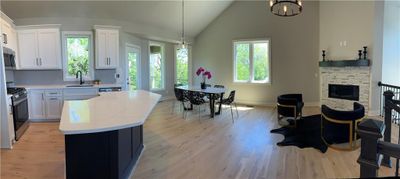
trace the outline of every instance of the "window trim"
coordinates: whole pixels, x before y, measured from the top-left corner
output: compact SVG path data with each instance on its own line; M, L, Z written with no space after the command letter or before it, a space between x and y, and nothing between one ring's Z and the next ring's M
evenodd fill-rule
M87 76L83 76L83 79L87 81L88 80L94 80L94 57L93 38L93 33L90 31L63 31L62 34L62 49L63 69L63 80L66 81L78 81L80 80L76 78L72 78L68 76L67 63L67 51L66 46L67 48L67 43L66 39L69 37L89 37L89 73Z
M272 59L271 52L271 39L269 38L259 38L257 39L245 39L233 40L232 47L233 55L232 60L233 58L233 83L238 84L243 84L262 85L268 85L272 84L272 68L271 57ZM268 57L269 71L268 69L269 79L266 81L256 81L253 79L254 75L253 58L253 53L254 44L258 43L262 43L260 42L268 43ZM238 44L244 44L242 43L246 43L250 44L249 49L250 54L249 52L250 63L249 67L250 71L250 79L248 80L236 80L236 50L235 45Z
M187 46L188 50L188 85L191 85L193 79L191 73L192 75L192 48L191 46ZM174 48L174 84L178 83L177 82L177 73L176 69L177 53L176 54L178 48L179 49L181 45L175 45Z
M165 65L166 61L165 56L165 44L160 42L150 41L149 40L148 51L148 60L149 68L148 66L149 74L148 78L149 80L149 87L150 91L154 91L155 92L160 91L164 91L165 89L165 73L166 75L165 69ZM151 81L151 72L150 67L151 69L150 62L150 54L151 54L150 50L150 46L152 46L152 45L156 46L160 46L161 48L162 66L161 65L162 71L162 78L161 76L162 84L162 88L152 88L150 83Z

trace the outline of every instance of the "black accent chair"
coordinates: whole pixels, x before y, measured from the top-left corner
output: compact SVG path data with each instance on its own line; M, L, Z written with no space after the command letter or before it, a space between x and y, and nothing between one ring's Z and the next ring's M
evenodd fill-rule
M180 89L175 87L174 89L175 97L176 97L176 101L173 102L172 111L173 114L175 108L176 102L179 102L183 105L180 106L180 110L182 108L184 111L186 107L185 106L185 102L188 102L189 101L187 91Z
M238 110L237 107L235 100L235 90L234 90L232 91L231 91L229 96L228 97L228 98L223 99L220 103L223 105L228 105L230 106L232 121L234 124L233 109L233 105L235 106L237 117L239 116Z
M188 91L188 99L191 104L191 105L198 106L199 120L201 116L201 106L202 106L208 102L204 99L204 94L200 92L194 91ZM184 116L186 116L187 111L184 111Z
M341 111L332 109L325 105L322 105L321 110L322 114L321 115L321 136L324 142L330 147L334 149L341 150L355 150L358 146L355 145L355 142L358 138L356 134L357 126L364 118L365 114L365 110L364 106L354 101L353 106L353 111ZM341 144L343 143L349 143L349 147L334 146L333 144Z
M285 94L277 97L277 106L278 116L278 120L280 120L284 117L293 117L294 125L295 127L296 125L296 120L301 118L302 116L302 110L304 106L303 97L302 99L302 94Z

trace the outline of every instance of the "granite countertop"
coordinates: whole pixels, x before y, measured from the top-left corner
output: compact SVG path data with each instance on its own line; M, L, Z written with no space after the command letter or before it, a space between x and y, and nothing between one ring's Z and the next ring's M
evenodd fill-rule
M136 91L124 91L109 93L100 93L100 96L86 100L74 101L65 101L63 109L59 128L65 135L93 133L109 131L138 126L143 125L143 124L161 97L161 95L141 90Z

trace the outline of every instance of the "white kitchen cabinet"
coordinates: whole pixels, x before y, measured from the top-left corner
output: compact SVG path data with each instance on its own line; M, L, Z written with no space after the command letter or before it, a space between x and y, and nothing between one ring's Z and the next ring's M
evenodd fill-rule
M63 101L62 90L55 90L33 89L29 89L28 92L29 112L29 116L30 120L35 121L41 121L58 120L60 119L63 105Z
M118 27L106 26L95 26L96 35L95 36L96 58L96 69L113 69L118 68L119 62L119 32Z
M16 35L15 26L12 20L7 16L4 13L0 12L1 16L0 23L1 31L1 35L2 39L1 39L3 46L11 49L15 51L16 51L17 44L17 40Z
M46 119L60 119L62 111L63 104L63 100L62 96L46 96L45 102L46 110Z
M17 27L18 45L19 58L18 59L19 61L17 69L36 69L40 70L53 69L62 69L61 56L61 46L59 25L51 25L49 26L29 26Z
M28 90L28 101L29 119L32 120L41 120L46 119L45 106L45 91L43 90Z

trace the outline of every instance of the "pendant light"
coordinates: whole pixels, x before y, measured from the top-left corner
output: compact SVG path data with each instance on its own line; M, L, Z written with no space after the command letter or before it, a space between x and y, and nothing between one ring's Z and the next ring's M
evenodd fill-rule
M302 2L299 0L269 0L270 9L273 14L284 17L288 17L295 16L301 13L302 11Z
M182 27L181 42L181 48L186 48L187 44L186 46L185 40L184 25L184 0L182 0Z

